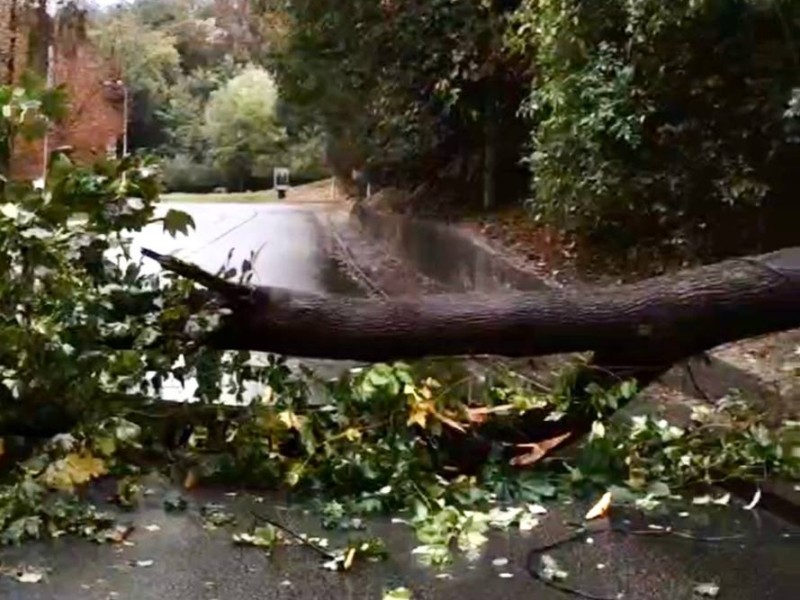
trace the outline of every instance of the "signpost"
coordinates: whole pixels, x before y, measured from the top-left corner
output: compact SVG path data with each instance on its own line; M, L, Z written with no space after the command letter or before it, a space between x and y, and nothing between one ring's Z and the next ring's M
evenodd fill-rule
M284 199L290 186L290 169L283 167L275 167L273 171L273 186L277 193L279 199Z

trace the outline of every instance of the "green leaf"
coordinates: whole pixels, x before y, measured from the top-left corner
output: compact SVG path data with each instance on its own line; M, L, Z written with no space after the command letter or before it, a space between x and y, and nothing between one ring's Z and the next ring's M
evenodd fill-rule
M171 491L165 495L163 502L164 509L168 512L181 512L186 510L187 506L187 502L183 496L177 491Z
M194 229L196 226L192 216L183 211L173 209L169 209L163 220L163 229L168 232L171 236L175 237L178 232L188 236L189 228Z
M620 394L623 398L628 400L634 397L637 393L637 389L636 382L632 381L624 381L620 386Z
M236 519L235 515L227 510L227 508L223 505L215 503L207 503L201 507L201 514L205 522L212 527L222 527L222 526L235 523Z
M232 538L235 544L240 545L262 548L270 551L280 542L281 538L277 529L271 525L257 527L250 533L245 532L241 533L235 533Z
M665 482L657 481L650 484L647 489L647 493L652 496L656 498L661 498L668 497L671 492L669 486Z

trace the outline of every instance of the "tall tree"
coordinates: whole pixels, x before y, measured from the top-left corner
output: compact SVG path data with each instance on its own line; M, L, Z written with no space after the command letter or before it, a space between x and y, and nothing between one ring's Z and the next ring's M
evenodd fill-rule
M273 79L266 70L256 67L249 67L227 83L225 87L213 93L206 110L205 130L211 145L215 163L242 189L246 180L251 177L266 177L283 147L284 131L277 121L276 108L278 91Z

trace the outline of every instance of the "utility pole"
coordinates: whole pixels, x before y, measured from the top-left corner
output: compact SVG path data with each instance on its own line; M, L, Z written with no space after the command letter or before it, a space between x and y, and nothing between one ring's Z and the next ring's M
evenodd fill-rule
M52 40L49 40L47 50L46 83L47 90L53 86L54 78L54 59L55 55ZM46 126L47 128L43 140L43 159L42 182L46 181L49 164L49 152L50 124L48 119Z
M110 88L122 89L123 97L123 128L122 151L122 158L126 157L128 154L128 139L129 129L128 125L129 113L129 91L125 82L121 79L115 80L107 80L103 82L103 86Z
M123 158L128 156L128 126L129 104L129 95L127 85L122 80L118 80L117 83L122 86L123 92L123 147L122 152Z

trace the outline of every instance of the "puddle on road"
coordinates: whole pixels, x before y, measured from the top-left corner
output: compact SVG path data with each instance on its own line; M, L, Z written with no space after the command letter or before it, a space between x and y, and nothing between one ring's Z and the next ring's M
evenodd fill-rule
M478 245L465 234L454 227L431 221L409 218L399 215L383 214L370 209L356 208L350 217L352 222L373 239L388 246L396 256L410 265L426 276L453 291L473 291L488 292L512 289L521 290L546 290L546 284L533 274L518 269L499 256Z

